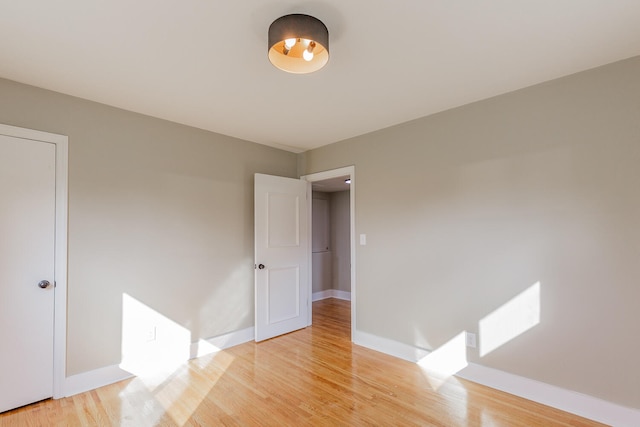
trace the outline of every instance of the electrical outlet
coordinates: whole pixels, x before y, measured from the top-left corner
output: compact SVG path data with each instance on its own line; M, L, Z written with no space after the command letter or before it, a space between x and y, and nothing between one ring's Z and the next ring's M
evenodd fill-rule
M150 326L145 332L145 341L148 342L155 341L156 339L156 326Z
M476 333L466 332L466 346L472 348L476 348Z

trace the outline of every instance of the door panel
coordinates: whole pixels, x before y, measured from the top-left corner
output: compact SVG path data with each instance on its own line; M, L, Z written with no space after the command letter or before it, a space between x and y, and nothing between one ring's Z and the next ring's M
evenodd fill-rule
M0 135L0 342L2 346L0 353L0 412L50 397L53 393L54 266L55 210L55 144ZM37 286L41 280L47 280L52 284L44 289Z
M310 301L309 295L308 216L307 196L309 184L301 180L259 174L255 174L255 262L256 266L255 281L255 326L256 342L299 329L307 326Z
M300 310L299 289L300 285L299 268L295 267L290 268L272 269L268 270L268 281L267 285L269 302L268 307L269 312L268 317L270 324L293 319L299 316Z
M299 207L300 203L298 194L288 194L268 192L267 196L268 216L267 220L268 232L268 248L297 247L300 243L299 227L300 217L300 212Z

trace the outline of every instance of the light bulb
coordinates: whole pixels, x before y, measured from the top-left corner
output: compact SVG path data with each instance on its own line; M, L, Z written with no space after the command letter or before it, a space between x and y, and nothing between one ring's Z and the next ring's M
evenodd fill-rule
M309 62L313 59L314 55L313 52L308 51L310 50L304 50L303 53L303 57L305 61Z
M312 60L314 56L313 51L317 44L313 41L309 41L308 47L303 52L303 56L304 60L308 62Z
M289 50L295 45L296 41L296 39L294 38L284 39L284 45L287 50Z

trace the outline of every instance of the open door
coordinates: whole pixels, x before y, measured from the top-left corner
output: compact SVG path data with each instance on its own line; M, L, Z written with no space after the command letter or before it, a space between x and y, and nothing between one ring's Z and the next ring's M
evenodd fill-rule
M310 309L309 256L309 247L308 182L302 180L259 174L255 175L255 341L261 341L308 326Z

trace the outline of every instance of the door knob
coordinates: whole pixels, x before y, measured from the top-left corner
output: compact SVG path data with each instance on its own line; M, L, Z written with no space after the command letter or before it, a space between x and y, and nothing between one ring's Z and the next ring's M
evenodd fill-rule
M265 268L265 265L263 264L259 264L258 267L258 269L262 269L261 270Z
M49 281L45 280L43 280L39 282L38 285L40 288L45 289L49 287L51 285Z

